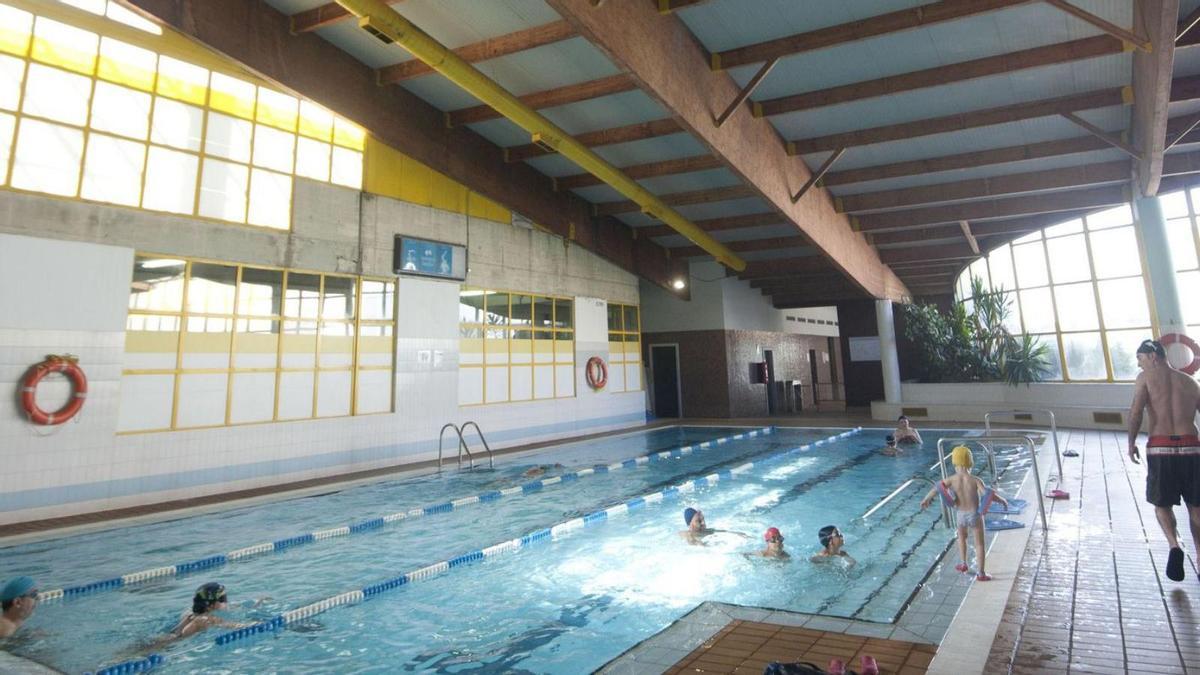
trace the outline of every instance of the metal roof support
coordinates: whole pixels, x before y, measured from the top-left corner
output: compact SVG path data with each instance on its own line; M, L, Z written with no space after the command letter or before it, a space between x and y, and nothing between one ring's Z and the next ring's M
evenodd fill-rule
M735 98L731 104L716 118L715 123L718 128L722 126L727 119L741 106L771 71L779 61L779 58L774 58L766 62L756 73Z
M1153 49L1150 41L1132 32L1105 20L1064 0L1043 0L1048 4L1064 12L1072 15L1088 23L1144 52L1149 52ZM1177 13L1172 15L1177 17Z
M791 197L792 204L797 203L826 173L843 154L847 148L841 147L832 153L822 164L815 173L811 174L809 178L796 194Z
M1136 160L1140 161L1143 155L1120 139L1092 124L1071 112L1062 112L1060 116L1088 131L1098 138L1112 146L1124 152Z
M339 4L359 17L359 26L383 42L401 46L456 84L492 107L513 122L586 170L595 174L619 192L638 203L643 210L669 225L713 255L721 263L736 270L745 269L743 260L648 191L544 117L520 102L517 98L393 10L383 0L338 0Z

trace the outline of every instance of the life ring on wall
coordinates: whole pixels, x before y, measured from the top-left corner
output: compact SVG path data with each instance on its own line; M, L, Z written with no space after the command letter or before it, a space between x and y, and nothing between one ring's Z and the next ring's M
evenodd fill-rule
M585 376L590 387L597 390L605 387L608 377L607 365L603 359L597 356L592 356L587 362L585 370Z
M1191 350L1193 357L1192 361L1187 365L1178 369L1186 374L1193 375L1200 369L1200 345L1194 340L1186 335L1179 333L1172 333L1161 336L1160 342L1164 348L1174 344L1181 344L1187 347Z
M44 361L31 367L22 382L21 397L21 405L32 423L40 425L59 425L69 420L81 410L87 396L87 378L74 357L69 355L48 355ZM37 405L36 398L37 386L46 375L56 372L61 373L70 380L73 391L69 401L59 410L52 412L46 412Z

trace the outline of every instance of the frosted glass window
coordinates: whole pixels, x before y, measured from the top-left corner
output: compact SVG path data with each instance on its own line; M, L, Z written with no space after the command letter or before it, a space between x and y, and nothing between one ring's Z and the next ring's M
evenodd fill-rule
M1024 244L1013 247L1014 264L1017 278L1021 288L1030 288L1047 284L1049 279L1045 261L1045 256L1042 242Z
M967 289L969 294L971 290L971 284L974 278L979 278L982 282L983 289L986 291L991 289L990 279L987 266L987 262L985 258L980 258L973 262L969 268L969 276Z
M203 129L203 112L200 108L157 96L155 100L151 136L152 142L186 150L200 151Z
M1085 283L1054 287L1055 302L1058 312L1060 331L1095 330L1098 326L1098 320L1095 301L1094 290L1090 281Z
M1089 230L1096 230L1119 226L1133 224L1131 207L1127 204L1105 210L1086 217L1087 225Z
M209 105L214 109L240 117L249 119L253 117L256 97L256 88L253 84L218 73L213 73L211 79L211 88Z
M1190 218L1171 220L1166 223L1167 228L1168 240L1173 262L1176 270L1193 269L1197 267L1197 259L1196 244L1193 233L1193 226Z
M1083 223L1081 219L1070 220L1044 229L1044 235L1047 239L1064 235L1078 233L1083 231Z
M214 314L232 314L236 291L237 268L232 266L197 262L192 264L190 281L187 293L186 308L188 312ZM219 328L220 332L231 331L233 326L224 324ZM189 324L189 330L195 330Z
M205 137L205 152L212 155L240 162L249 162L253 127L251 122L215 112L210 112Z
M1037 230L1016 239L1012 242L1014 245L1028 243L1036 241L1041 241L1042 237L1042 233L1041 230Z
M331 179L333 183L361 190L363 163L362 153L340 147L334 147L332 153L332 168Z
M148 153L145 187L142 206L148 209L184 214L191 214L194 208L198 163L198 157L189 154L157 147L151 146Z
M1062 337L1068 377L1072 380L1102 380L1107 378L1107 370L1099 332L1064 334Z
M1020 291L1019 297L1025 332L1030 333L1051 332L1056 330L1053 307L1050 289L1044 287L1036 289Z
M161 35L162 31L161 27L111 0L109 0L106 11L106 16L113 20L156 35Z
M138 142L120 139L102 134L94 133L89 135L87 155L81 191L82 198L136 207L139 201L143 168L146 151L145 145Z
M289 173L293 172L293 160L296 138L294 134L261 125L256 125L254 140L253 161L255 165L274 170Z
M1107 331L1106 336L1113 372L1114 380L1135 380L1139 371L1136 361L1136 350L1142 341L1152 337L1150 329L1146 328L1138 330L1116 331Z
M330 168L331 148L330 144L302 137L297 140L295 172L297 175L327 182L330 176Z
M105 8L107 4L107 0L61 0L59 1L95 14L103 16Z
M1186 196L1183 191L1177 191L1171 193L1158 195L1159 203L1165 219L1169 219L1187 217L1189 213Z
M1059 349L1059 345L1055 334L1034 336L1038 338L1038 343L1046 345L1048 351L1047 356L1050 369L1045 378L1047 380L1063 380L1063 374L1061 356Z
M25 70L25 61L11 56L0 55L0 109L7 110L16 110L20 102L21 88Z
M100 56L97 73L101 78L147 91L152 91L155 83L158 57L154 52L106 37L103 37L100 46Z
M6 5L0 4L0 51L24 56L27 51L33 18L31 14Z
M286 230L290 227L290 213L292 180L290 176L254 168L251 173L248 220L250 224Z
M1106 230L1089 234L1097 279L1136 275L1142 271L1140 258L1134 231L1130 225Z
M148 135L150 106L151 100L150 95L136 90L98 81L95 88L92 105L91 128L145 141Z
M94 71L99 39L97 34L42 17L38 17L35 22L34 39L31 55L35 60L69 69L90 76Z
M92 80L87 77L62 70L37 64L30 64L28 72L22 109L26 114L38 116L83 127L87 120L88 104L91 92Z
M1089 265L1088 254L1083 234L1051 239L1047 238L1046 245L1051 275L1055 284L1080 281L1090 279L1092 275Z
M83 132L80 130L26 118L21 120L18 132L11 184L18 188L65 196L76 196L83 149Z
M301 99L300 104L299 133L312 138L328 142L331 138L333 123L333 114L318 105Z
M1177 272L1177 287L1180 291L1179 295L1185 323L1189 324L1200 323L1200 292L1195 291L1200 288L1200 271Z
M1012 260L1010 246L1007 244L992 251L988 256L989 271L994 288L999 289L1012 290L1016 288L1016 280Z
M357 150L363 150L365 145L365 131L361 128L345 119L338 117L334 117L334 125L333 142L338 145Z
M162 55L159 59L158 76L156 90L161 95L199 105L206 103L209 70Z
M204 161L200 188L199 215L237 222L245 222L246 194L248 178L248 167L206 157Z
M258 104L256 117L257 121L289 131L294 131L296 127L298 100L294 97L261 87L259 87Z
M1099 281L1098 288L1104 325L1108 329L1142 327L1150 325L1149 313L1145 286L1141 276L1123 279Z
M15 116L7 114L0 113L0 185L6 184L7 180L8 166L12 148L12 143L15 130L16 120Z

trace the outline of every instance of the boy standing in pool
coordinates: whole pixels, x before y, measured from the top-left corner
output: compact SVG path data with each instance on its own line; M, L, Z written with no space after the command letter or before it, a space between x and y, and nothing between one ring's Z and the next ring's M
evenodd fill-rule
M905 414L898 417L898 425L893 434L897 443L904 443L909 442L919 444L924 443L918 431L911 424L909 419Z
M818 536L823 549L811 558L811 562L818 563L836 560L845 560L848 565L855 565L857 561L842 549L844 542L844 537L838 528L832 524L824 527L819 531Z
M958 446L953 449L951 457L956 473L940 482L944 499L952 500L957 512L957 539L961 562L954 568L960 572L967 572L967 534L969 529L974 532L975 547L978 560L977 581L988 581L992 579L985 571L985 522L980 504L987 488L981 480L970 473L973 463L973 455L966 446ZM939 491L939 486L934 486L921 501L921 509L927 508ZM993 493L991 498L1007 506L1008 502L998 494Z

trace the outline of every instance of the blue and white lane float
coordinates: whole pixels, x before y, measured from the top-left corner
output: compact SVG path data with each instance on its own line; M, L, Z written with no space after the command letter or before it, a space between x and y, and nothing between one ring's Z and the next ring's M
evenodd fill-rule
M754 462L748 462L729 470L716 473L666 488L662 491L639 496L617 505L509 540L483 549L473 551L361 588L330 597L280 614L266 620L221 634L214 639L215 645L226 645L261 634L276 631L289 625L312 617L339 606L354 604L414 582L434 577L460 566L517 551L532 544L556 537L572 530L591 525L665 499L691 492L697 488L718 483L722 479L728 480L755 467L761 468L790 456L857 433L863 428L857 427L848 431L768 456ZM145 672L166 662L167 656L152 654L143 658L128 661L98 669L93 675L122 675L126 673ZM609 466L625 466L642 458ZM718 439L707 443L716 444L725 441ZM763 430L748 433L753 436ZM774 428L767 428L769 434Z
M271 632L322 613L338 606L354 604L414 582L439 575L457 567L519 550L538 542L557 537L570 531L591 525L645 506L691 492L700 487L714 485L723 480L729 480L756 467L760 468L782 460L791 455L847 437L861 431L861 426L845 432L774 454L754 462L748 462L734 468L684 482L660 491L639 496L617 505L584 516L571 519L486 548L476 550L354 590L330 597L280 614L267 620L221 634L213 641L218 645L225 645L263 633Z
M776 428L769 426L733 435L645 455L607 465L600 465L526 483L501 490L497 490L357 522L350 525L278 539L191 561L144 570L93 582L44 591L38 593L38 601L44 602L122 588L155 579L176 576L221 567L229 563L265 554L277 552L322 540L373 531L391 523L451 511L472 504L492 502L509 496L521 496L551 485L576 480L585 476L641 466L651 462L681 457L697 450L773 433Z

